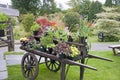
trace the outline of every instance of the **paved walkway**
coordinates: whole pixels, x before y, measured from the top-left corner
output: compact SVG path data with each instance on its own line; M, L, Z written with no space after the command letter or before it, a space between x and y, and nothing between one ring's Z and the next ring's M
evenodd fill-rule
M8 56L4 57L3 53L9 50L8 49L7 47L3 47L1 48L0 49L0 80L6 80L8 77L7 67L8 63L12 63L11 65L14 65L19 63L20 65L20 59L23 58L18 56L20 55L12 57L13 61L12 59L12 62L10 62L9 58L8 58L6 57ZM19 49L20 45L16 45L15 48L15 49L16 52L23 51ZM15 64L14 60L15 61L17 62ZM6 58L9 59L7 61ZM18 60L15 60L16 58ZM10 55L10 57L11 57L11 56Z
M8 76L6 64L6 60L4 60L4 58L3 53L0 53L0 80L3 80L8 78Z
M2 47L4 48L0 48L0 80L2 80L7 79L8 75L6 65L14 65L22 63L21 62L21 58L22 60L23 55L6 55L5 58L5 60L3 54L6 50L7 52L7 47ZM113 44L103 43L92 43L92 45L91 50L96 51L108 50L112 50L111 49L107 47L110 45L114 45ZM23 51L19 49L20 45L19 44L15 46L15 50L16 52ZM43 59L42 61L44 61Z
M92 43L92 45L91 50L96 51L100 51L111 50L111 48L107 48L109 47L107 46L114 45L114 43Z

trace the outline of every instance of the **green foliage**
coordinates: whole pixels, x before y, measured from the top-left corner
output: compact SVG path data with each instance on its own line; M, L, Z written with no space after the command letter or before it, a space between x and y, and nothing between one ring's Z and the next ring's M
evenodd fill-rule
M120 13L120 7L119 5L115 11L119 13Z
M72 7L73 9L73 11L78 12L80 14L84 15L88 15L90 7L91 1L89 0L70 0L68 3L68 5Z
M5 14L1 13L0 14L0 21L7 21L8 19L8 18Z
M91 2L90 0L82 0L82 4L80 4L79 11L80 14L83 15L87 15L88 16L90 8Z
M95 1L91 2L90 0L70 0L68 3L68 5L72 7L72 10L71 11L77 12L82 15L82 16L86 18L86 16L88 16L88 20L91 21L96 18L96 15L94 14L101 12L102 10L102 4L99 2L97 1L93 2Z
M60 43L63 42L67 42L68 40L68 34L64 29L60 29L55 31L54 32L54 38L58 40L57 41Z
M120 22L115 20L105 19L98 19L96 25L94 26L97 26L101 29L111 31L109 30L113 30L113 27L115 29L119 27L120 27Z
M118 42L120 39L120 37L112 35L106 34L104 33L105 36L104 39L105 42Z
M19 40L20 38L25 36L25 32L23 26L19 25L21 27L15 27L14 30L14 38L15 40Z
M23 15L23 19L22 22L24 29L26 32L30 32L31 26L33 25L34 19L34 15L32 14L25 14L27 15Z
M102 13L96 14L98 18L107 19L119 21L120 19L120 14L117 12L104 12Z
M54 34L52 30L48 30L47 33L41 36L41 39L40 39L43 46L46 47L50 48L55 47L55 44L53 42L53 38Z
M73 8L72 11L79 12L81 3L82 0L69 0L67 4L71 7Z
M112 7L112 0L106 0L105 2L105 6L108 7Z
M92 26L89 25L93 23L89 23L86 18L85 20L84 18L84 21L81 17L80 19L80 21L79 25L80 25L78 29L77 28L78 32L76 32L80 35L79 36L83 37L87 37L91 35L91 31L93 31L93 30Z
M8 18L5 14L1 13L0 14L0 22L6 22L8 19ZM0 24L0 29L5 29L7 26L7 24L5 23L4 24Z
M96 1L95 2L93 1L90 6L88 17L88 19L89 21L95 19L96 19L96 15L94 14L99 13L102 11L102 4L100 2Z
M20 16L18 16L18 21L21 22L22 22L24 15L25 14L20 14Z
M66 13L63 19L63 20L67 26L68 26L70 31L74 31L72 30L75 29L77 23L78 25L80 20L80 15L76 12L69 12L67 13Z
M58 43L65 42L69 41L68 40L68 38L67 31L66 33L64 29L60 29L58 30L48 30L46 34L42 35L40 39L43 46L51 48L55 47L55 45L53 41L54 39L57 40Z
M11 18L11 22L12 26L15 26L16 25L16 21L14 17L13 19L11 16L10 20Z
M11 0L12 2L12 6L20 11L20 13L24 14L27 13L32 13L37 14L37 12L39 9L41 2L41 0Z
M32 26L31 27L31 31L37 31L40 27L40 25L35 22L34 22Z
M39 14L44 15L45 14L49 14L61 11L60 9L56 7L56 4L54 0L42 0L43 3L42 3Z

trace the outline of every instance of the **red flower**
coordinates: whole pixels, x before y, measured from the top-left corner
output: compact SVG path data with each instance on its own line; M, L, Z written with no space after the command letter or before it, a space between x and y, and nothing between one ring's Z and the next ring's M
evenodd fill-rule
M44 27L48 26L48 21L45 19L41 19L40 22L41 26Z
M38 19L36 19L36 23L40 24L40 20Z
M36 19L36 23L40 24L42 27L53 26L57 23L53 22L50 22L46 19Z
M49 26L55 26L55 24L57 23L53 22L48 23L51 25Z
M92 27L93 25L93 23L89 23L88 27Z

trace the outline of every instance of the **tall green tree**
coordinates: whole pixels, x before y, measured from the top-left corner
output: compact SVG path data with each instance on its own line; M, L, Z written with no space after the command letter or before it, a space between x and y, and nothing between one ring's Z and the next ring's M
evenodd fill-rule
M68 6L69 4L73 9L73 11L77 12L83 16L83 17L87 17L88 15L88 20L92 20L96 18L95 14L101 12L102 10L102 4L99 2L98 1L92 2L89 0L71 0L68 2Z
M70 2L69 0L67 4L73 8L73 11L78 12L79 12L80 6L82 2L82 0L70 0Z
M28 13L28 12L36 14L39 9L41 2L40 0L11 0L12 2L12 6L20 11L20 13L24 13L22 14L27 13Z
M96 18L96 15L94 14L100 13L103 9L102 8L102 4L98 1L93 2L95 1L93 1L90 6L88 17L89 20L92 20Z
M91 1L89 0L82 0L82 2L80 6L79 13L83 15L87 15L88 16L91 3Z
M82 15L88 15L90 7L91 1L89 0L70 0L68 3L68 5L72 7L74 11L75 11Z
M47 14L54 13L58 11L58 7L57 9L56 4L54 0L42 0L42 4L40 12L41 15Z
M73 32L76 31L77 27L76 29L76 24L79 24L80 18L80 17L79 13L75 12L69 12L67 13L66 13L63 19L63 20L65 23L69 28L69 30Z
M112 7L112 0L106 0L105 2L105 6L108 7Z

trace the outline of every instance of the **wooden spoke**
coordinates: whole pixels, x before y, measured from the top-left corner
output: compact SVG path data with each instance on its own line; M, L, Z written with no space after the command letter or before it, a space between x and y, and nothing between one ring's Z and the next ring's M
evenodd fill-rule
M30 53L27 53L23 56L21 64L23 76L26 78L30 79L31 80L35 80L36 76L37 77L39 69L38 61L35 55L34 55Z
M56 72L60 69L61 63L58 61L47 58L45 58L46 67L51 71Z

